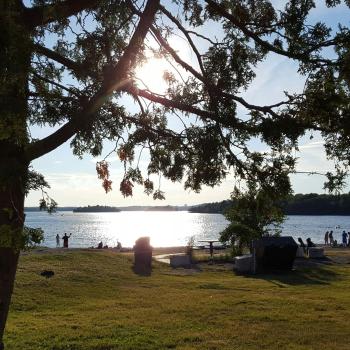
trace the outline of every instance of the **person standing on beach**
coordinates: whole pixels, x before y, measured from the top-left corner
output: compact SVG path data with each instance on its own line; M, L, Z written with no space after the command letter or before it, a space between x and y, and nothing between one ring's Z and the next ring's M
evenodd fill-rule
M342 234L342 244L345 248L347 245L347 237L348 235L345 231L345 229Z
M329 233L330 232L326 231L324 239L326 247L329 243Z
M68 248L68 241L72 234L71 234L68 236L66 232L62 238L63 242L63 246L64 248Z
M329 242L331 246L333 246L334 240L333 235L333 231L330 231L329 236Z
M56 236L56 247L60 247L60 237L58 233Z
M301 248L303 249L305 255L307 252L306 246L301 237L299 237L298 240L299 243Z
M348 232L348 242L347 246L350 247L350 232Z

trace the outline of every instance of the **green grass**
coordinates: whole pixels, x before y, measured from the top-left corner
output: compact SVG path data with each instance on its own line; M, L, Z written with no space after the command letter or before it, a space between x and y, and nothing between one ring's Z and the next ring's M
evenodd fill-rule
M62 253L30 254L21 257L5 339L6 349L97 350L126 349L270 349L304 349L350 349L350 337L349 327L350 311L350 265L334 265L277 275L260 275L252 277L237 276L223 265L204 265L200 271L174 270L165 265L154 263L151 276L136 275L132 269L132 256L105 251L98 252L70 251ZM50 279L40 277L40 272L45 269L55 270L55 276Z
M218 263L222 262L223 263L227 262L232 264L234 260L230 250L227 249L227 250L222 253L214 253L213 257L212 258L208 252L199 251L194 252L193 256L193 260L196 262L200 263L205 262L209 262L213 261Z

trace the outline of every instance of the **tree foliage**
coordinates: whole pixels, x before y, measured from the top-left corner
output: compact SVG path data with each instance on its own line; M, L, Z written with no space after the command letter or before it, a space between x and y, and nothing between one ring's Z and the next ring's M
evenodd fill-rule
M32 125L61 125L60 129L42 140L30 140L26 145L27 159L32 160L52 150L70 138L74 154L81 156L87 152L95 156L103 154L103 140L117 141L115 149L126 169L119 188L125 197L133 194L134 185L143 184L148 195L154 191L154 198L164 198L161 189L154 186L152 177L161 175L173 181L184 180L185 188L199 191L203 185L215 186L230 172L243 179L256 178L263 183L266 172L294 171L295 163L290 151L297 146L298 139L307 129L320 131L325 138L327 154L337 160L338 174L329 173L330 181L327 186L332 190L343 183L337 181L348 164L346 120L348 112L348 60L349 36L348 29L342 26L336 31L322 23L307 23L308 15L316 5L314 1L289 1L280 12L268 1L176 1L163 6L154 1L148 3L158 8L157 15L151 18L144 16L145 7L137 1L77 1L32 1L32 7L23 8L22 17L31 33L30 51L31 57L28 79L28 109L27 124ZM269 106L257 106L241 97L241 92L247 89L256 76L256 66L271 53L284 56L297 62L306 82L303 93L292 95L286 94L286 99ZM146 51L158 57L167 57L183 76L170 71L165 74L168 86L164 94L160 95L138 85L135 79L135 67L144 60ZM180 34L191 48L196 60L187 63L171 45L171 37ZM108 162L97 163L96 169L106 192L111 191L112 183L108 176ZM141 149L147 149L150 161L145 173L141 173L135 155ZM269 151L257 153L249 150L249 141L257 137L269 146ZM210 21L221 25L221 37L200 34L209 26ZM140 108L139 112L128 112L122 98L125 94L131 96ZM148 21L141 38L137 38L135 27L141 30L140 17ZM179 118L184 126L175 128L169 126L170 118ZM249 117L237 114L238 104L247 109ZM329 56L324 50L331 47L335 52ZM327 6L338 6L338 2L328 2ZM198 118L194 124L193 114Z
M220 239L223 242L230 242L232 247L236 253L240 254L244 248L249 248L252 240L268 235L280 235L280 226L283 222L285 218L282 207L281 201L287 197L290 191L288 181L286 182L285 187L279 186L278 190L272 191L267 187L262 187L256 182L248 181L246 190L242 190L235 188L231 195L232 203L232 207L225 212L225 217L231 223L221 232Z

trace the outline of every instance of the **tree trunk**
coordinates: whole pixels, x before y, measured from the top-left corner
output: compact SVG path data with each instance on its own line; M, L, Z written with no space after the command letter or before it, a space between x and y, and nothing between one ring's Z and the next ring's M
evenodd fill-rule
M0 0L0 118L0 350L4 350L3 335L7 319L17 266L19 251L23 244L24 206L24 200L28 169L28 163L24 155L24 151L28 143L27 127L28 107L27 103L28 91L28 76L31 54L31 35L23 22L23 5L21 0Z
M23 243L23 234L22 236L24 221L24 193L23 180L24 176L17 176L17 179L13 180L12 185L7 185L7 189L0 189L0 277L0 350L4 350L3 340L3 336L9 309L14 283L20 249ZM12 163L8 160L5 164L9 167ZM0 164L0 172L4 169ZM20 166L24 170L25 166Z
M11 248L0 248L0 350L4 350L4 345L2 341L6 322L10 304L13 288L17 266L18 258L19 253Z
M0 187L0 350L4 350L3 340L3 336L9 309L15 278L20 248L23 248L23 229L25 216L24 211L25 184L28 167L25 160L18 152L14 151L16 147L0 141L0 175L10 171L13 174L6 180L2 179L2 187Z

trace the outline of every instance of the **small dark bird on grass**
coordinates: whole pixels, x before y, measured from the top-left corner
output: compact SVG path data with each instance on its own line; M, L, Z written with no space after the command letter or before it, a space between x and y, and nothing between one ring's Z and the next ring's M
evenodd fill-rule
M54 276L54 271L49 270L45 270L41 272L40 275L47 278L50 278Z

